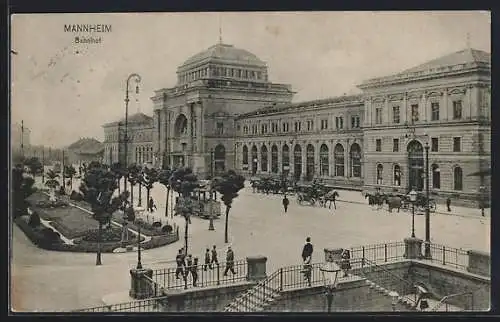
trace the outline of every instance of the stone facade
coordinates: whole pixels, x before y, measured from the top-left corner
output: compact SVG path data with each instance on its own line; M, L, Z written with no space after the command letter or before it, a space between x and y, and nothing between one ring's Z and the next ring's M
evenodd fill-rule
M129 116L127 122L127 135L129 142L127 152L128 156L127 160L127 164L138 163L136 164L154 163L155 157L153 147L153 142L152 138L153 132L153 118L142 113L138 113ZM125 164L125 150L124 145L125 131L125 119L118 122L114 122L103 125L104 133L104 155L103 162L110 165L117 162Z
M458 197L468 203L482 199L490 199L490 176L470 176L491 167L491 71L490 54L469 48L437 59L395 75L367 80L358 85L361 94L291 104L293 93L289 85L270 83L266 64L247 51L223 44L217 44L191 58L178 68L178 80L174 87L157 90L152 98L154 109L153 124L142 129L150 136L155 165L190 166L201 178L231 168L247 176L280 175L286 173L300 181L322 178L328 183L344 188L407 192L412 188L425 191L425 145L429 145L429 189L443 198ZM110 138L106 155L115 161L121 149L117 139L118 126L108 128Z

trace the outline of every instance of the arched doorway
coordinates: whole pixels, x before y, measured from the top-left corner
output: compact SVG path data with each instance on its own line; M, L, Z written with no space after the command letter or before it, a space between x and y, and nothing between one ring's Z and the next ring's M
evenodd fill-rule
M306 148L306 180L308 181L312 181L314 177L315 167L314 153L315 153L314 147L312 144L308 144Z
M344 177L345 173L345 168L344 151L344 147L339 143L335 145L334 151L335 171L335 176L342 177Z
M278 173L278 149L276 145L272 145L271 152L271 172L274 173Z
M220 144L215 147L214 154L215 174L220 173L225 171L225 147Z
M422 191L424 186L424 162L423 147L421 143L415 140L414 140L409 143L407 147L408 157L408 167L409 171L408 176L408 188L409 190L413 189L417 191Z
M251 150L251 155L252 161L251 159L252 165L252 174L255 175L257 171L258 161L258 151L256 146L254 145Z
M186 117L184 114L180 114L177 118L175 122L174 129L174 133L176 137L187 135L187 128L188 122Z
M322 144L320 148L320 175L323 176L329 176L329 150L327 145L326 144Z
M299 181L301 177L302 173L302 151L301 146L297 144L294 148L294 174L295 180Z

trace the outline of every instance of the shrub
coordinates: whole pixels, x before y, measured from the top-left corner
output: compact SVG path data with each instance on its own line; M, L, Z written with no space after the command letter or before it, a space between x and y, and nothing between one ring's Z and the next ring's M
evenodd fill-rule
M162 226L161 222L153 222L152 227L155 228L160 228Z
M78 201L78 202L83 201L83 196L82 194L78 192L73 190L71 193L70 198L71 200Z
M33 212L29 218L28 224L32 227L36 227L40 225L41 223L40 217L37 212Z
M59 194L61 195L65 195L66 193L65 194L65 190L64 186L61 186L59 190Z
M168 234L172 232L173 231L173 227L170 225L166 225L162 227L161 231L164 233Z

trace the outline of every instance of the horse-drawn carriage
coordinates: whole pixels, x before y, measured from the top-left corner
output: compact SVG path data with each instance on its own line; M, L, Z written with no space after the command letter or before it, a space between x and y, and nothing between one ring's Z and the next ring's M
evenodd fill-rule
M377 206L378 209L382 208L384 204L387 204L389 212L392 212L392 209L396 209L399 211L401 209L405 211L412 210L413 205L416 211L421 211L425 210L427 203L427 198L424 193L420 192L417 195L416 201L412 204L409 194L391 193L381 193L380 191L372 192L367 192L363 192L365 197L368 201L369 205L373 206ZM436 204L435 199L429 198L429 206L430 212L436 212Z
M336 197L339 196L338 192L330 187L318 181L313 181L312 184L307 185L299 184L296 185L297 201L299 204L303 204L305 202L309 202L309 204L314 206L317 201L321 207L326 207L327 202L330 201L330 207L332 202L335 203Z
M254 177L250 179L250 183L253 189L253 192L265 193L267 194L271 193L276 194L287 192L292 190L293 185L291 181L283 178L273 177L268 177L258 178Z

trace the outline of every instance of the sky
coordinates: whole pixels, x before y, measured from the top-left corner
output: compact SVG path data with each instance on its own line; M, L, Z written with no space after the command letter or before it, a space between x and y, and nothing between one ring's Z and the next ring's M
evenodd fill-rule
M491 52L490 13L483 11L393 12L334 12L200 13L132 13L110 14L30 14L12 16L11 31L11 47L17 54L11 54L11 123L23 123L31 129L31 143L55 147L66 146L83 137L103 138L102 124L124 118L125 80L132 73L141 74L140 93L132 93L128 112L133 113L139 111L151 115L153 105L150 99L158 89L176 86L176 68L193 55L204 50L218 42L221 35L223 43L250 51L268 64L270 82L291 84L295 92L294 102L317 99L359 92L356 85L369 78L386 76L467 47L467 38L471 47ZM96 34L102 38L101 44L74 44L75 33L64 32L64 24L104 24L113 26L111 32Z

